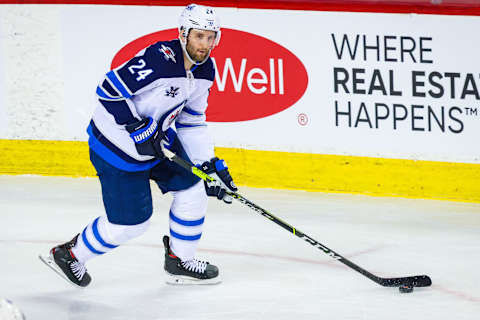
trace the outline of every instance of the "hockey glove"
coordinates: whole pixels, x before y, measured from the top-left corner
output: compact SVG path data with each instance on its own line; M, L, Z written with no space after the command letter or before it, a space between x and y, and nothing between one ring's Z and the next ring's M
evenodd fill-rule
M205 186L207 195L216 197L221 200L228 204L232 203L232 197L226 193L227 191L231 192L235 192L238 190L234 183L227 166L224 160L215 157L208 161L203 163L201 167L203 171L211 176L216 181L209 182L205 181Z
M158 159L162 159L165 158L162 149L162 145L167 148L171 146L173 142L174 136L168 137L160 130L158 130L158 124L150 116L137 122L126 126L126 130L130 133L130 136L133 140L138 153L141 155L147 155L152 156Z

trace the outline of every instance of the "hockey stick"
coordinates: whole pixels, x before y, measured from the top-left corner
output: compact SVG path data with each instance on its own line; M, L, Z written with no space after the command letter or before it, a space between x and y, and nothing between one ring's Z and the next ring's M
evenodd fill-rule
M385 278L379 277L369 272L307 235L290 225L244 197L238 193L228 192L229 195L243 204L247 205L250 208L308 243L319 249L332 258L339 261L370 279L380 285L386 287L398 287L402 286L417 287L423 287L430 286L432 283L430 277L426 275L392 278ZM178 156L174 153L167 149L163 149L165 156L169 159L188 171L189 171L203 180L208 182L215 181L212 177L205 173L201 170Z

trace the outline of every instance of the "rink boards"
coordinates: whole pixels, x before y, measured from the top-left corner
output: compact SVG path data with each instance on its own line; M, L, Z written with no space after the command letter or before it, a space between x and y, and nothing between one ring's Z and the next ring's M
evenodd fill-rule
M480 46L473 40L480 24L478 16L464 16L218 8L224 30L220 45L213 53L217 70L207 115L218 155L226 158L238 184L249 186L470 201L480 201L480 149L477 144L480 133L480 63L478 58ZM0 150L0 173L90 176L96 174L89 163L85 129L93 110L94 88L105 73L151 42L174 37L179 7L79 5L1 5L0 10L1 55L0 100ZM133 18L135 23L123 23Z
M392 196L474 202L480 202L480 188L478 182L480 167L475 164L406 160L379 158L265 151L228 148L216 148L216 154L226 159L237 184L254 187L289 189L298 189L310 191L356 193L377 196ZM89 161L87 142L24 140L0 140L0 149L5 151L0 154L0 173L5 174L31 174L69 176L95 176L95 172Z

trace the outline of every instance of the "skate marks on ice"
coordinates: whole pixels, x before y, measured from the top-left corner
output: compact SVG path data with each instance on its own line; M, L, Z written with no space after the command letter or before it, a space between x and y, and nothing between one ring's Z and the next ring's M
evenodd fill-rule
M47 252L53 245L66 241L87 222L104 212L97 179L0 176L0 248L2 281L0 295L15 301L29 319L49 320L54 319L271 319L342 319L395 320L423 318L428 320L473 319L480 313L480 290L475 283L480 265L480 206L475 204L357 196L243 188L242 193L269 210L360 265L382 277L391 277L414 273L430 274L434 282L432 287L403 296L394 289L381 287L316 251L285 231L239 205L228 206L211 200L198 258L212 261L219 266L224 281L216 286L169 286L164 283L162 235L168 233L168 213L170 197L163 197L153 187L155 211L150 229L145 235L110 253L89 261L88 267L93 279L91 285L82 291L74 288L48 269L37 258L39 252Z

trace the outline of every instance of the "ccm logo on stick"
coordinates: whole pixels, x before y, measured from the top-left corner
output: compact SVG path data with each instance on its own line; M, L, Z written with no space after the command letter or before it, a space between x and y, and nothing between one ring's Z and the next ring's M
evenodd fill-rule
M209 100L209 105L207 111L207 122L232 122L252 120L269 116L280 112L294 105L305 93L308 83L308 75L303 63L292 52L280 45L266 38L250 33L226 28L222 28L222 38L218 47L214 49L211 56L216 69L215 80ZM156 42L174 39L179 35L177 29L168 29L143 36L129 43L118 52L112 62L112 68L117 67L132 57L139 51Z

